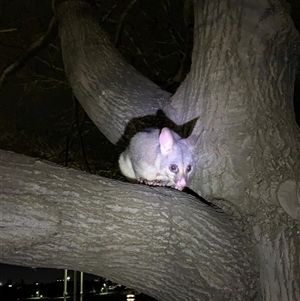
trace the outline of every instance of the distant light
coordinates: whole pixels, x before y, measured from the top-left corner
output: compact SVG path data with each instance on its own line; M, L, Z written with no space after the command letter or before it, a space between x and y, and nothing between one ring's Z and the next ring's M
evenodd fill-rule
M127 301L135 301L135 295L133 294L127 294L126 299L127 297Z
M70 276L68 276L67 279L68 282L70 280Z
M12 286L12 284L10 284L7 286L11 288Z
M39 285L38 281L37 283L36 281L36 285Z
M2 282L0 282L0 286L4 285L2 283Z
M36 291L36 296L39 296L39 291Z

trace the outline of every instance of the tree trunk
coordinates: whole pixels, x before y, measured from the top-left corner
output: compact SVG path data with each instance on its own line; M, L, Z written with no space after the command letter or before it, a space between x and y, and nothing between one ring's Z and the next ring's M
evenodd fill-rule
M292 95L297 65L295 47L299 39L291 20L277 2L245 2L242 6L234 5L229 9L226 1L208 2L203 8L199 2L195 9L195 40L193 57L194 61L189 76L192 80L182 85L174 98L190 99L189 108L198 108L203 130L202 139L201 157L207 160L198 163L196 181L192 187L200 194L229 213L239 217L253 229L253 234L257 243L260 272L261 295L263 300L300 300L300 230L299 226L300 214L300 160L299 129L296 124L293 108ZM193 87L197 87L199 97L190 97Z
M141 118L155 116L157 109L162 109L171 120L180 125L198 118L192 134L201 135L195 148L196 172L189 187L224 210L226 215L213 208L201 204L186 194L166 189L135 186L46 165L32 159L3 154L2 191L4 203L2 250L4 262L34 266L69 268L101 275L121 283L129 285L161 300L272 300L300 300L300 192L300 176L299 131L293 115L292 95L296 66L298 36L288 14L278 1L194 1L195 18L193 60L190 73L170 101L168 95L132 68L123 60L90 14L92 10L84 1L67 1L56 5L65 68L75 95L100 130L115 144L120 139L129 123L137 128ZM72 247L73 257L64 257L62 252L67 251ZM260 282L258 290L255 286L258 277ZM255 271L259 264L260 273Z

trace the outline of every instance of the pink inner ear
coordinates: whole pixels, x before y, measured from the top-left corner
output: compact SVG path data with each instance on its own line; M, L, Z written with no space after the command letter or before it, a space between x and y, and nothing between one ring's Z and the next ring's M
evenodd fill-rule
M171 132L168 128L167 129L166 127L162 129L159 138L160 148L162 153L165 155L169 154L172 152L172 148L174 143L174 139Z

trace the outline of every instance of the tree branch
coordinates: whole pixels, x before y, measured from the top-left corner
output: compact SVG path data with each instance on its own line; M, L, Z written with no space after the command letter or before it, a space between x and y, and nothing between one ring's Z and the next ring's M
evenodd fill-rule
M70 1L66 0L56 4L55 11L58 19L62 50L63 57L66 73L71 85L73 92L89 116L92 120L111 142L116 143L120 138L123 133L126 126L132 118L150 115L155 115L164 100L169 99L169 93L163 91L147 78L143 76L124 60L106 34L99 26L98 21L93 17L94 9L87 3L83 1Z
M207 206L189 195L175 190L122 183L40 161L32 158L0 150L1 207L0 256L1 262L26 266L74 269L106 277L118 283L130 286L155 297L165 300L233 300L233 294L240 296L245 294L248 286L246 275L253 276L253 265L249 260L250 256L248 243L237 228L226 215L215 208Z

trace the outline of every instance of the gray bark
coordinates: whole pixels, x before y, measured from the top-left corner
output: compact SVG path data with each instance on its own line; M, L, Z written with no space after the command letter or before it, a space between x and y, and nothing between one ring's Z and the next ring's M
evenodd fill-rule
M154 188L138 185L138 190L132 185L65 168L13 153L0 151L1 208L0 255L1 261L5 263L37 267L61 268L74 269L106 277L116 282L133 287L161 300L243 300L249 293L249 281L254 272L248 242L235 224L220 210L202 203L189 195L165 188Z

